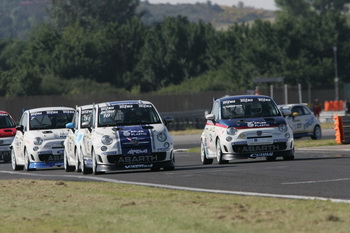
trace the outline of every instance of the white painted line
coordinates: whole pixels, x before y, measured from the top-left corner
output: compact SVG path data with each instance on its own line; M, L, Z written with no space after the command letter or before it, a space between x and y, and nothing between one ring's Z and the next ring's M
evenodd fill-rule
M346 181L350 180L350 178L341 178L339 179L326 180L310 181L306 181L296 182L292 182L282 183L283 185L287 185L302 184L307 184L318 183L322 183L333 182Z
M101 181L105 182L121 184L125 184L145 186L150 187L170 189L177 190L190 191L212 193L233 195L250 196L260 197L279 198L286 199L307 200L311 200L330 201L336 203L343 203L350 204L350 200L345 199L341 199L327 198L311 196L291 195L272 194L266 193L246 192L234 191L220 190L212 189L192 188L180 186L166 185L150 183L137 182L133 182L117 180L95 176L87 176L67 175L63 175L60 177L67 177L81 179ZM23 175L45 177L53 177L57 178L57 175L47 175L31 173L23 173L12 171L0 171L0 173L6 173L10 174Z

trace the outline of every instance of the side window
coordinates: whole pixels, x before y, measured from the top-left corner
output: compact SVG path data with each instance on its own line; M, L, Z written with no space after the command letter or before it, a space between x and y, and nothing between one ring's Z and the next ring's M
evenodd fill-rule
M214 104L212 112L215 116L215 120L219 120L220 118L220 107L219 102L216 101Z
M301 106L297 106L293 107L291 111L293 112L291 113L296 112L300 115L298 116L304 115L303 107Z
M24 125L23 126L24 131L27 131L28 129L28 113L24 113L22 116L20 121L20 125Z
M94 107L92 111L92 123L91 128L95 128L96 122L97 118L96 120L96 114L98 107Z
M74 128L77 129L78 129L78 121L79 123L78 118L80 111L78 110L76 111L75 112L73 117L73 121L72 121L74 124Z
M303 109L305 113L305 115L310 115L311 113L311 112L307 107L303 107Z

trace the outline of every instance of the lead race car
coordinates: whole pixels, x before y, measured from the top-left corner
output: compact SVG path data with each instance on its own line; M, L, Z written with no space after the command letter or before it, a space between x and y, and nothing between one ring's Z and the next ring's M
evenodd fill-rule
M16 136L11 145L12 170L17 170L24 169L28 171L37 169L38 168L45 168L65 165L63 162L64 146L63 144L69 130L65 128L66 123L71 122L74 112L74 108L62 107L47 107L43 108L38 108L27 110L23 113L19 124L17 128Z
M175 167L175 162L173 148L173 141L166 127L166 123L170 123L170 119L163 120L151 102L139 100L132 100L128 101L120 101L103 103L94 105L92 116L92 123L90 126L91 133L90 142L83 144L90 146L85 151L89 151L81 162L87 168L91 168L94 175L114 170L127 169L148 168L152 170L173 170Z
M283 115L289 115L290 111L284 111L281 113L276 104L270 97L258 95L245 95L241 96L230 96L221 98L215 100L210 114L206 115L207 122L201 137L201 160L203 164L211 164L215 158L221 164L227 163L233 159L240 159L264 157L268 160L274 160L278 157L283 157L284 160L290 160L294 159L294 142L293 133L291 129L288 125Z

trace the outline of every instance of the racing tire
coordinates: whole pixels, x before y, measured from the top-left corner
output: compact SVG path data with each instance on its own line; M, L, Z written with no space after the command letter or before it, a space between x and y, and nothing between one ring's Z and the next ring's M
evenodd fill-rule
M228 160L224 160L223 157L223 152L222 154L220 139L217 139L216 146L216 152L217 160L219 164L228 164L229 162Z
M12 169L16 171L19 170L23 170L23 167L25 166L19 165L17 163L15 154L13 150L11 150L11 161Z
M92 173L95 175L103 174L103 172L101 172L97 171L97 165L98 167L97 162L97 157L94 150L92 152Z
M87 168L84 162L85 161L82 161L81 164L81 170L82 174L86 175L87 174L92 174L93 171L92 168L88 167Z
M206 154L205 147L203 141L201 141L201 160L203 165L211 164L213 163L213 159L208 159Z
M313 133L314 134L310 137L314 140L320 140L322 137L322 131L320 126L318 125L316 126L315 127Z
M283 155L283 160L287 161L294 160L295 155L294 157L294 150L295 152L294 148L285 155Z
M78 153L77 154L77 149L75 149L75 162L74 171L78 173L81 172L81 164Z
M74 170L74 166L70 166L70 164L69 164L66 151L64 149L64 168L66 172L73 172Z
M24 170L28 171L32 171L36 169L31 169L30 166L30 159L27 151L25 148L24 155Z

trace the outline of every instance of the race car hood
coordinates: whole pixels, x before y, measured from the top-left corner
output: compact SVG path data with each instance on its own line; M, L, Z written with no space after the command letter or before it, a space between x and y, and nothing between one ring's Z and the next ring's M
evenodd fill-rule
M277 127L282 124L286 124L286 120L282 117L261 117L257 118L249 118L241 119L243 118L237 119L227 119L218 121L217 124L219 124L224 127L228 128L229 127L234 127L238 129L251 128L256 128L273 127Z
M14 137L16 133L16 128L1 128L0 131L0 138L7 137Z
M31 138L40 137L44 140L62 139L63 140L67 137L68 133L68 129L48 129L46 130L40 130L30 131L26 133L28 138Z
M154 147L156 139L158 134L162 132L166 132L166 128L161 124L157 124L153 125L141 125L125 126L111 127L105 128L98 133L98 129L96 133L102 136L102 134L115 135L115 137L119 139L121 147L123 154L148 154L152 152L152 148ZM169 135L167 135L167 140L170 141L171 139Z

